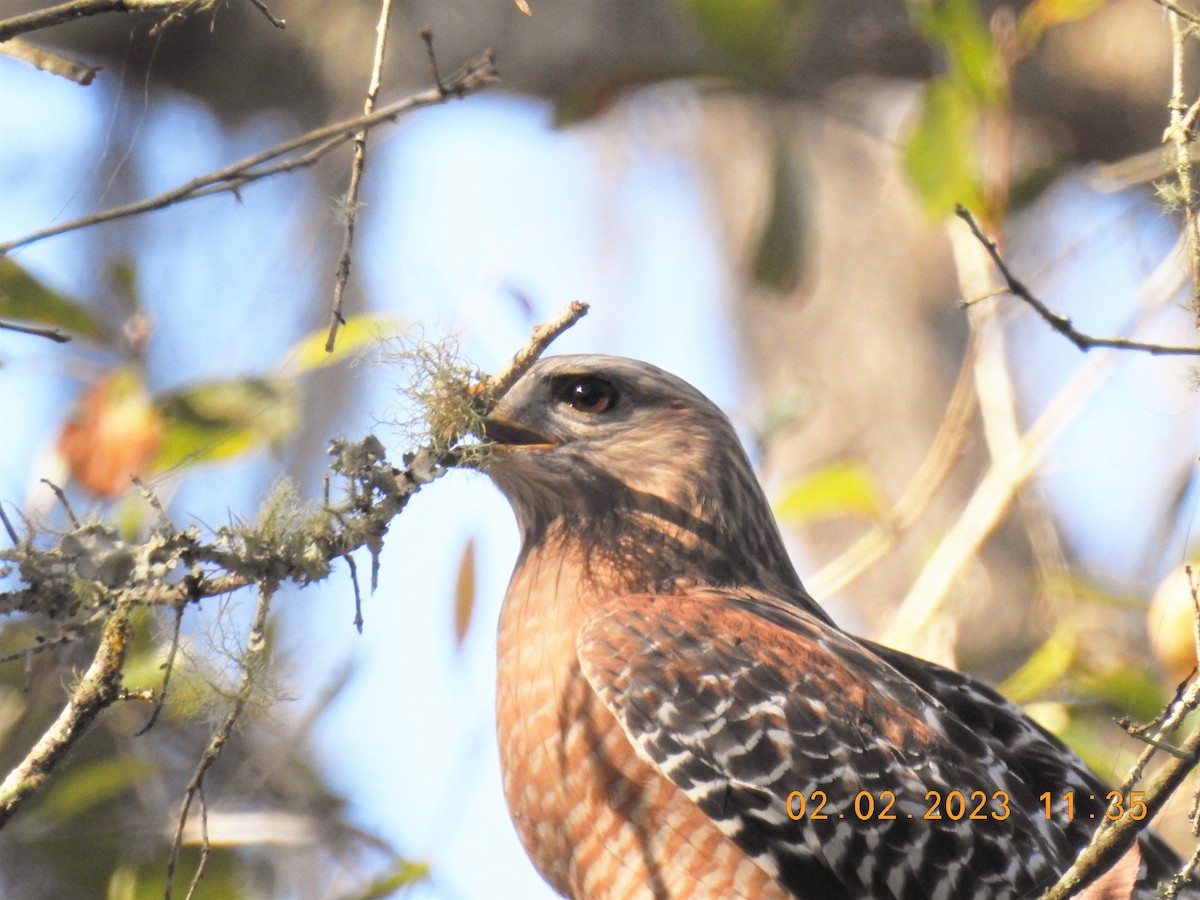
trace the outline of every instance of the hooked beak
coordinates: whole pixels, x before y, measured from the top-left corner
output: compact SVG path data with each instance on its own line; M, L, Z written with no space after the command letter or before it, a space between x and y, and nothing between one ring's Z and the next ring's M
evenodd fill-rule
M522 449L549 450L559 446L559 440L498 417L490 416L483 420L483 435L490 441L498 445L498 449Z

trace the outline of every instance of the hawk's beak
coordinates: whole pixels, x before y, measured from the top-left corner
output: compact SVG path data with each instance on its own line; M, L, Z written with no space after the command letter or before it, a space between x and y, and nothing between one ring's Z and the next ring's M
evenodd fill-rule
M495 443L502 449L513 449L517 448L545 450L553 449L559 445L559 440L501 418L490 416L483 420L483 433L487 440Z

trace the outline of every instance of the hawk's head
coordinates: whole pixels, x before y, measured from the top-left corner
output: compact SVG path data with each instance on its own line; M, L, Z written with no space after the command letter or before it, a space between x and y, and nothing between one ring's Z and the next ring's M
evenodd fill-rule
M624 553L640 540L675 545L716 564L725 583L759 582L763 567L797 585L768 505L729 419L710 401L687 382L646 363L609 355L545 357L530 368L484 422L484 435L495 447L484 468L512 503L527 547L555 527L557 535L572 535L602 549L609 537Z

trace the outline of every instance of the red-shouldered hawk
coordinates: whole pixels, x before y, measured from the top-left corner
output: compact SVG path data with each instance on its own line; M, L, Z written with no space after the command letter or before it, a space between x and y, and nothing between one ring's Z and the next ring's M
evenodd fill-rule
M560 893L572 898L1033 898L1055 881L1091 837L1108 788L1067 748L998 694L963 675L842 632L810 597L791 566L766 500L729 421L708 399L682 380L645 363L605 355L543 358L528 371L485 421L484 433L496 448L485 469L514 506L522 543L499 626L497 718L506 799L520 838L539 871ZM1130 896L1136 866L1138 896L1181 865L1160 840L1144 832L1135 850L1103 880L1111 896ZM1039 798L1075 791L1074 819Z

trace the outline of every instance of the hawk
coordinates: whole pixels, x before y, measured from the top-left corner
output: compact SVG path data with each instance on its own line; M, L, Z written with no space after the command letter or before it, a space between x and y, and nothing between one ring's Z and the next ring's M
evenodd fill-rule
M691 385L649 364L613 356L546 357L533 365L485 420L482 431L495 450L483 466L514 508L522 544L503 605L498 634L497 723L506 801L523 845L545 879L562 895L580 900L639 898L1033 898L1056 881L1093 834L1109 790L1072 752L1002 696L966 676L843 632L807 593L789 560L765 496L727 417ZM1104 896L1150 896L1156 883L1170 878L1181 863L1158 838L1144 831L1135 850L1090 890L1109 890ZM1058 800L1073 791L1072 816Z

